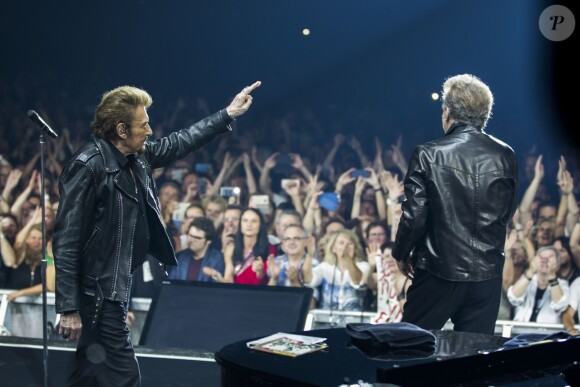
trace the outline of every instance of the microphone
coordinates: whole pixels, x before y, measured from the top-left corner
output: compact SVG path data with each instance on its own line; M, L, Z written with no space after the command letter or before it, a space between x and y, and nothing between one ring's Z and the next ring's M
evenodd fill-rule
M56 139L58 136L50 127L38 114L38 113L33 110L28 110L27 115L31 120L37 124L39 128L47 133L51 137Z

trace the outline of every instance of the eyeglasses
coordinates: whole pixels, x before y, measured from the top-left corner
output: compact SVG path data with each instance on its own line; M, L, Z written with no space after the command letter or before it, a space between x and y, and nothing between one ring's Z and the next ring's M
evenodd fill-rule
M283 238L282 241L285 242L290 242L290 241L294 242L298 242L303 240L307 238L301 237L293 237L291 238Z
M194 239L197 240L203 240L207 238L204 237L200 237L195 235L189 234L188 235L189 237Z

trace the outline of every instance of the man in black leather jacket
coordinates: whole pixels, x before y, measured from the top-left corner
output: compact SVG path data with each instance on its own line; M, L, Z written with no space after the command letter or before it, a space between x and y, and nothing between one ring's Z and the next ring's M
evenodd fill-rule
M441 329L450 318L455 330L493 335L500 302L506 226L516 210L517 166L515 154L509 146L487 134L483 130L491 114L493 96L489 88L475 76L465 74L449 78L443 85L443 105L442 122L445 133L443 137L415 148L404 183L406 199L402 205L403 211L392 252L403 272L414 277L407 296L403 320L426 329Z
M147 141L152 134L147 111L153 101L146 91L125 85L105 93L96 111L92 124L93 139L73 156L62 172L59 185L60 201L53 242L56 272L56 312L61 314L59 333L69 340L80 339L77 349L75 369L67 384L82 386L96 384L104 386L140 386L140 371L125 322L133 272L142 264L148 254L165 264L177 265L175 254L162 222L157 191L152 174L153 169L166 166L208 143L217 136L231 130L231 122L238 116L246 112L252 103L251 92L261 84L256 82L236 95L228 107L200 121L189 128L175 132L155 141Z

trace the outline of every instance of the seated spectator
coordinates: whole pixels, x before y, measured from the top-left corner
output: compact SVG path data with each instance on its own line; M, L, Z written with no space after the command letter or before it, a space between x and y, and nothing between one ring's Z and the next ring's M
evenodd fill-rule
M271 257L268 261L269 274L270 279L268 285L302 287L306 283L311 282L312 278L305 277L305 273L311 273L312 267L318 265L317 261L313 261L314 247L315 243L313 238L308 236L305 229L300 224L290 224L284 228L281 235L282 237L281 247L283 254L276 257Z
M577 335L579 334L578 330L574 327L575 322L575 318L580 320L580 278L578 278L570 285L570 294L569 303L565 311L562 316L562 321L565 327L567 332L573 335Z
M7 276L6 287L10 289L17 289L17 291L13 292L8 295L8 300L12 301L21 296L34 296L42 294L42 275L41 271L42 251L42 229L40 224L35 224L30 227L26 236L25 241L17 251L17 261L14 267L9 270ZM47 279L46 283L47 287L47 291L53 292L55 288L55 272L52 259L47 250L47 259L48 263L46 271Z
M188 233L188 237L189 243L188 248L176 254L178 265L169 269L168 278L175 280L184 280L210 282L217 280L222 281L225 268L224 259L221 252L211 247L212 241L214 240L216 232L213 223L210 219L203 217L199 217L192 220Z
M274 255L276 249L268 242L267 229L260 211L252 208L248 208L242 212L241 217L240 224L234 240L234 244L229 244L226 248L224 255L225 263L225 272L223 282L233 282L238 284L259 285L265 285L268 283L267 270L267 260L270 255Z
M556 277L560 262L559 251L552 246L546 246L539 249L536 255L529 264L528 268L520 278L508 290L507 296L511 304L516 307L514 321L525 322L552 323L561 323L561 313L568 307L569 291L569 282Z
M363 300L359 290L363 284L363 273L368 270L368 264L364 259L361 246L354 232L343 228L331 235L325 250L324 261L312 268L312 281L306 285L313 288L321 287L320 292L321 298L318 302L320 308L341 311L361 311Z

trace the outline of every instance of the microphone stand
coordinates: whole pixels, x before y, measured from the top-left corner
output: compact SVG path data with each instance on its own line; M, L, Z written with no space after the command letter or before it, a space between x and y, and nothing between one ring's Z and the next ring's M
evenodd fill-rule
M29 110L26 115L39 126L40 132L39 141L40 145L41 175L41 180L40 187L41 193L40 198L42 214L41 226L42 234L42 255L41 266L42 288L43 312L43 358L44 380L44 386L48 387L48 347L47 343L48 337L47 298L47 283L46 274L47 264L46 243L45 202L45 167L44 162L45 156L44 145L45 147L44 131L54 138L59 137L44 121L34 110Z
M41 163L41 200L42 218L41 222L42 232L42 258L41 262L42 292L43 316L43 359L44 381L44 386L48 387L48 346L47 341L48 337L47 298L47 288L46 271L47 267L46 250L46 235L45 212L45 185L44 172L45 168L44 163L44 148L45 142L42 130L39 139L41 155L40 157Z

